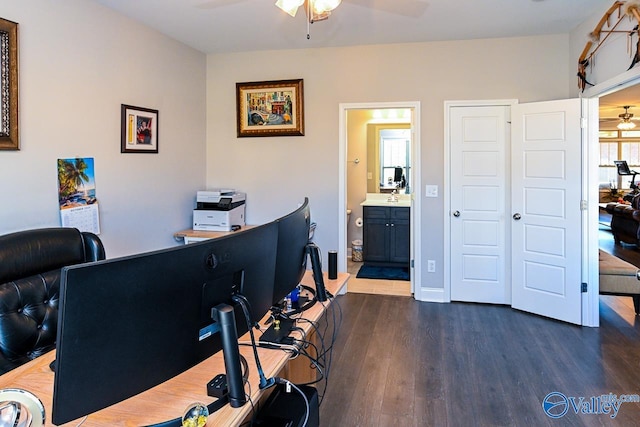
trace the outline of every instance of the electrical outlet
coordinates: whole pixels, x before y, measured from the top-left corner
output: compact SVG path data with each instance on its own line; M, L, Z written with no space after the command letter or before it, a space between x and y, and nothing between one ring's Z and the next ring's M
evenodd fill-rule
M434 260L428 260L427 263L427 272L428 272L432 273L436 271L436 261Z

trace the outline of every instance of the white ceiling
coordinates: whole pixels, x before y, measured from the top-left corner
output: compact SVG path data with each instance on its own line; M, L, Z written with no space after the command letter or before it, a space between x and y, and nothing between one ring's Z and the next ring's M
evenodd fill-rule
M311 38L307 40L307 26L303 9L293 18L276 7L275 0L93 0L145 24L204 53L220 53L261 50L295 49L314 47L329 47L374 44L473 39L567 33L594 13L604 12L614 0L344 0L326 21L314 23L310 27Z
M634 114L634 120L640 119L640 85L635 85L602 97L599 99L599 110L601 129L613 129L619 121L618 115L624 113L624 106L630 106L629 113Z

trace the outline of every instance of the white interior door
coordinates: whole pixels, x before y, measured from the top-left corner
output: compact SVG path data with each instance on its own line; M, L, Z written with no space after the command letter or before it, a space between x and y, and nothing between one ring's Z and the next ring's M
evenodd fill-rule
M505 221L507 186L508 181L507 152L509 106L470 106L451 108L450 113L450 189L450 228L451 300L503 304L509 304L511 300L511 289L506 280L505 266L509 264L505 230L508 225Z
M512 190L511 194L512 214L511 224L512 242L512 307L521 310L581 325L581 223L582 219L581 200L581 107L579 99L513 105L512 111Z

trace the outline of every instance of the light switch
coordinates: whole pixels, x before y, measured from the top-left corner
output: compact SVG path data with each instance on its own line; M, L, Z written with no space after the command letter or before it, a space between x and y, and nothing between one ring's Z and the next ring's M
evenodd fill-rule
M432 198L438 197L438 186L436 185L426 185L426 188L425 197L434 197Z
M369 180L373 179L372 172L368 172L367 175L367 179Z

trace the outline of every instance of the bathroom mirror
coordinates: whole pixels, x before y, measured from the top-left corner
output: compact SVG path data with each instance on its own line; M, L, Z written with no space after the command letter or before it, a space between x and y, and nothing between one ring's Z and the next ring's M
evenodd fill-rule
M411 128L409 123L367 123L367 193L390 193L394 190L401 194L410 194L411 156Z

